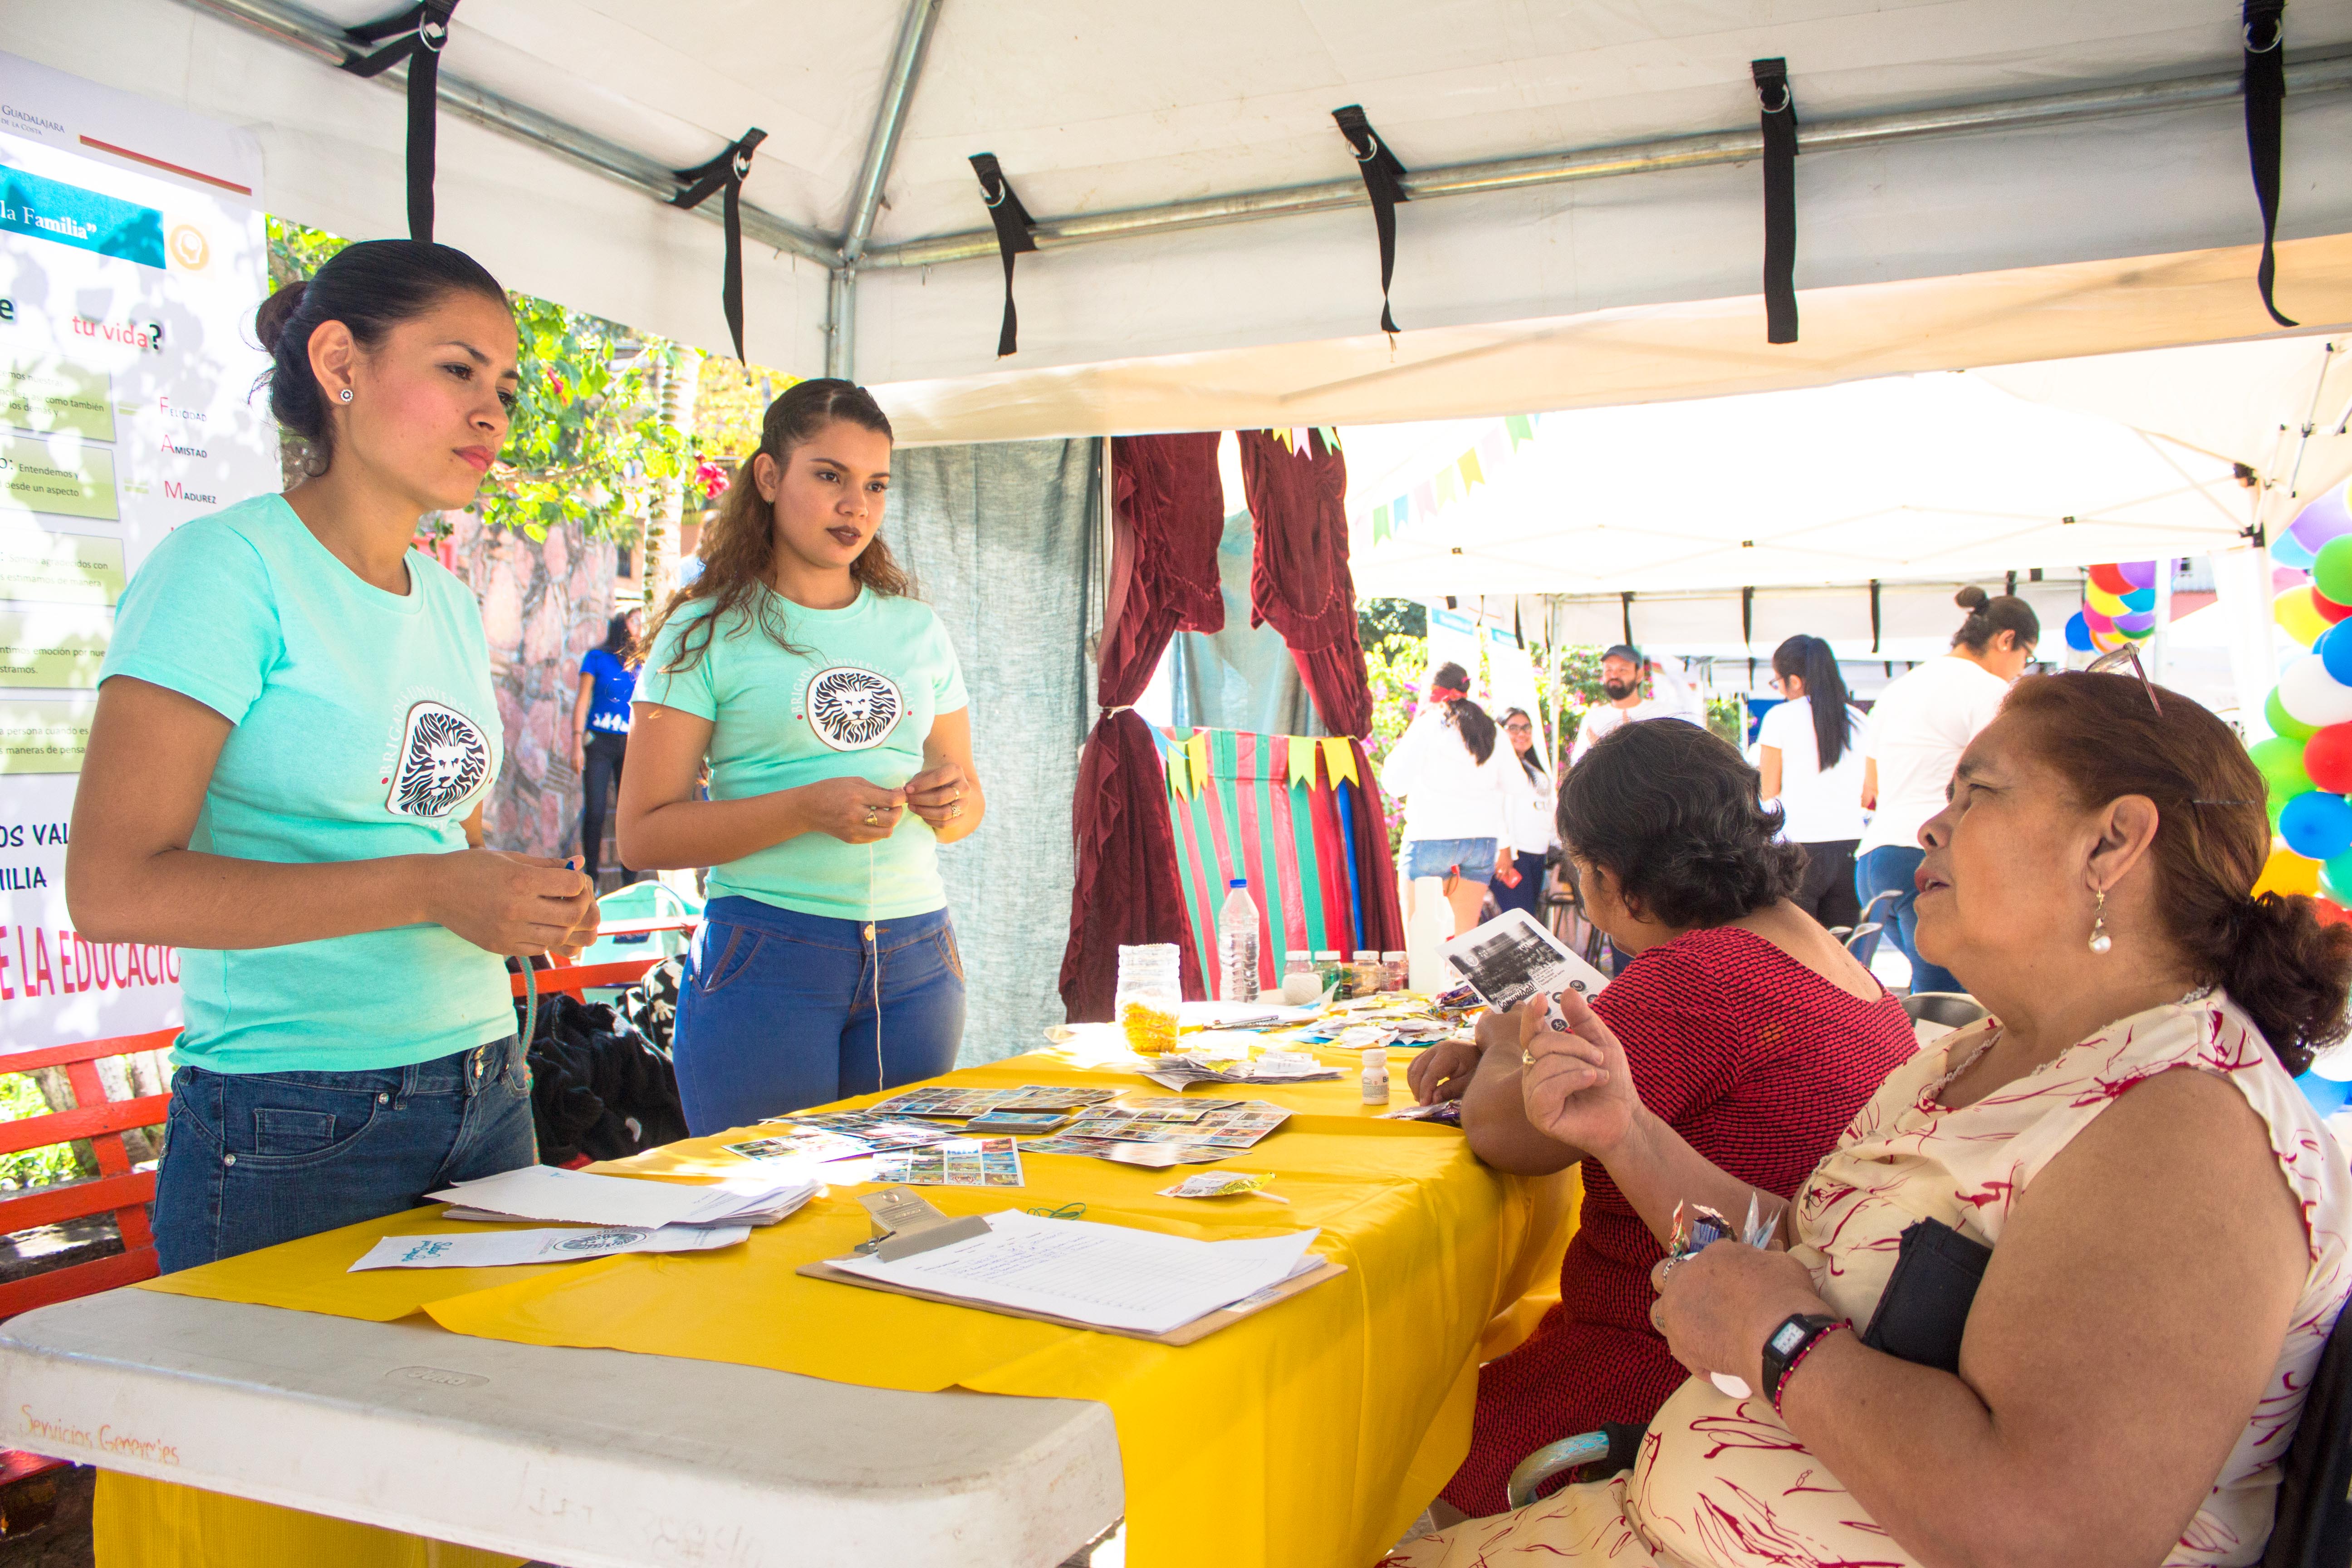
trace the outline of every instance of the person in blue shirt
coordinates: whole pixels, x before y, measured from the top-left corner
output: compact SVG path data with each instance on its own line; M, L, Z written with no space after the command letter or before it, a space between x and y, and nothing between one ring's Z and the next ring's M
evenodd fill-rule
M673 595L653 625L636 692L630 765L622 781L617 841L629 865L650 868L709 867L710 901L687 959L673 1046L685 1118L697 1136L949 1070L962 1039L965 985L938 864L938 848L975 830L986 806L972 764L969 700L954 647L880 537L893 443L888 422L867 391L837 378L797 383L766 410L759 449L742 464L702 545L703 574ZM706 755L712 769L707 800L696 787Z
M310 476L283 495L258 496L180 526L143 563L119 603L71 821L65 890L79 932L96 942L169 943L182 949L184 1026L176 1043L167 1139L151 1217L165 1272L405 1210L448 1183L530 1164L536 1156L528 1075L502 955L577 951L594 934L597 910L586 879L562 863L485 848L482 804L501 766L501 729L478 608L466 584L411 545L424 513L468 506L507 436L517 374L518 334L504 291L475 260L444 245L393 239L352 245L260 307L257 339L271 353L270 411L310 447Z
M593 885L598 878L608 801L616 791L625 758L637 668L630 652L637 632L637 612L632 611L612 616L604 643L583 655L572 722L572 763L583 781L583 799L581 829L582 868ZM625 884L634 875L623 865L622 877Z

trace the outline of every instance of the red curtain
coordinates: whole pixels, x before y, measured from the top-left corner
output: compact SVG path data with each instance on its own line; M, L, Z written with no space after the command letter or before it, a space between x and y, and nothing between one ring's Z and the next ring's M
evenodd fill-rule
M1363 878L1364 946L1383 951L1403 948L1403 931L1382 798L1360 740L1371 731L1372 703L1359 633L1345 515L1346 471L1344 456L1311 431L1303 448L1287 447L1266 429L1238 432L1239 453L1256 542L1252 580L1253 625L1272 625L1284 637L1320 718L1332 734L1351 737L1360 782L1351 793L1360 877Z
M1255 523L1255 545L1252 579L1252 625L1273 625L1289 647L1319 717L1332 734L1363 738L1370 732L1372 705L1359 635L1345 516L1346 470L1342 453L1326 447L1319 433L1310 433L1306 447L1293 451L1264 429L1237 433L1248 506Z
M1119 945L1173 942L1182 951L1185 994L1205 995L1199 961L1184 935L1186 920L1163 773L1149 727L1130 706L1144 690L1175 631L1221 631L1224 616L1215 561L1224 519L1217 461L1218 432L1119 437L1112 441L1114 542L1097 674L1101 714L1081 757L1074 807L1076 872L1070 931L1058 984L1070 1022L1111 1018Z

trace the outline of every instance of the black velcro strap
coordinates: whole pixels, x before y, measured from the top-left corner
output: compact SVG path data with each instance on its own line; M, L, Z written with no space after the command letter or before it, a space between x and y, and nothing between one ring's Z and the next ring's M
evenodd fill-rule
M749 363L744 351L741 244L740 189L757 147L768 133L754 126L706 164L671 173L686 187L671 199L671 205L691 211L715 193L723 192L722 212L725 246L722 283L722 307L738 360Z
M1006 179L994 154L986 153L971 156L996 235L1005 279L1005 293L997 354L999 358L1015 353L1017 346L1017 319L1013 289L1015 255L1034 250L1034 221Z
M405 161L407 209L411 238L429 242L433 238L435 217L434 188L436 160L438 60L447 40L451 17L459 0L425 0L420 4L376 22L349 28L344 35L355 44L374 47L370 53L348 55L340 68L362 78L375 78L404 59L410 63L405 85L407 113Z
M2274 303L2275 258L2274 255L2283 145L2282 115L2285 89L2284 68L2284 0L2246 0L2242 10L2244 49L2242 92L2247 144L2253 183L2263 220L2263 238L2257 279L2263 306L2275 323L2289 327L2300 324L2284 315Z
M1768 342L1774 344L1793 343L1799 337L1798 310L1793 277L1796 246L1793 160L1797 154L1797 120L1785 58L1752 60L1751 70L1760 103L1763 148L1762 168L1765 216L1763 286L1768 324Z
M1390 296L1395 253L1395 205L1410 199L1402 181L1407 171L1370 124L1360 104L1333 110L1333 117L1352 149L1374 211L1380 258L1382 303L1380 330L1391 334L1399 331L1391 313Z

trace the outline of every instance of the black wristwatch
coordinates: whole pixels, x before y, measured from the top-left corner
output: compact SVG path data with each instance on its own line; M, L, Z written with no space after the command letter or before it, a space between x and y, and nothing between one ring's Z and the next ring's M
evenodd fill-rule
M1777 1411L1780 1404L1781 1385L1791 1369L1811 1345L1827 1332L1850 1326L1845 1320L1824 1315L1798 1313L1786 1318L1767 1338L1762 1352L1762 1392Z

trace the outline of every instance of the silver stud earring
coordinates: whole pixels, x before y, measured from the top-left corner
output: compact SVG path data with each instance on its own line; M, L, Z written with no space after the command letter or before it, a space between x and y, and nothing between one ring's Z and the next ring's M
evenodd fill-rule
M2112 949L2112 938L2105 929L2104 921L2105 891L2101 889L2095 891L2095 900L2094 928L2088 942L2089 952L2103 956Z
M348 405L352 401L353 392L351 387L341 388L339 394L339 398L341 403Z

